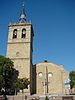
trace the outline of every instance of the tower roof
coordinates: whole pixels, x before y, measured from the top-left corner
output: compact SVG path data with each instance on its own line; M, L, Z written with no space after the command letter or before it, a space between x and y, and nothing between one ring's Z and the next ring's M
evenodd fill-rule
M23 2L22 7L21 14L20 15L19 22L23 23L26 22L26 16L24 7L24 3Z

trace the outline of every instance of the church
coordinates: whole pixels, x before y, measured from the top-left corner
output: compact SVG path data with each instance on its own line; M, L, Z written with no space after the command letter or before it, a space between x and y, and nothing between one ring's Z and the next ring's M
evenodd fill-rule
M8 37L7 52L6 56L10 58L14 63L14 68L16 68L19 72L19 78L23 78L25 77L29 79L30 80L30 84L28 88L29 89L24 89L24 92L28 94L42 94L40 95L47 94L65 94L65 88L64 84L65 80L67 80L69 77L69 73L66 71L65 70L63 65L55 64L46 60L41 62L34 65L33 62L33 41L34 33L33 26L31 22L27 22L26 17L25 9L24 8L24 3L22 6L22 10L20 15L19 22L10 24L8 26Z

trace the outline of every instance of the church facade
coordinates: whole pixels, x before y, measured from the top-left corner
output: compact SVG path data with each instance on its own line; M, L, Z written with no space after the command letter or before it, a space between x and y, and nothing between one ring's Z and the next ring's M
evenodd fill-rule
M63 94L65 93L64 82L66 80L70 77L69 76L68 72L65 71L63 65L59 65L46 61L39 63L35 65L34 66L32 62L33 54L33 40L34 34L33 27L31 22L27 22L26 20L26 16L24 8L24 3L22 6L22 10L20 16L19 22L14 24L9 24L8 35L7 53L7 57L9 57L14 63L14 68L16 68L19 72L19 78L23 78L25 77L29 79L30 81L30 85L28 89L25 89L25 92L29 94L47 94L45 93L54 94Z
M58 65L51 62L49 62L45 60L46 61L36 64L36 93L39 94L65 94L65 89L64 84L65 80L67 80L69 76L68 75L68 71L67 73L64 69L64 66L62 65ZM68 94L69 91L66 90Z

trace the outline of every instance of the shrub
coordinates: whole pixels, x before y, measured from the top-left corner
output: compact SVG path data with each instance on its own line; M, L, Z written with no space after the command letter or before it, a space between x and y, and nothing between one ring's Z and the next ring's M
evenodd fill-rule
M46 95L45 100L49 100L48 95L47 97Z

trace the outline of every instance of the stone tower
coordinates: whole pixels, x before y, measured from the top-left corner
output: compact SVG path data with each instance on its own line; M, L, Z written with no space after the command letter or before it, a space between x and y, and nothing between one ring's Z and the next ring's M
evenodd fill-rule
M9 28L8 31L8 38L7 53L7 57L9 57L14 63L14 68L16 68L19 72L19 78L24 78L24 77L28 78L31 82L32 84L32 60L33 44L33 38L34 34L33 29L31 22L27 22L26 20L26 16L24 8L24 3L22 6L22 10L20 15L19 22L17 23L11 24L7 27ZM32 86L30 83L30 87ZM30 92L30 89L29 90Z

